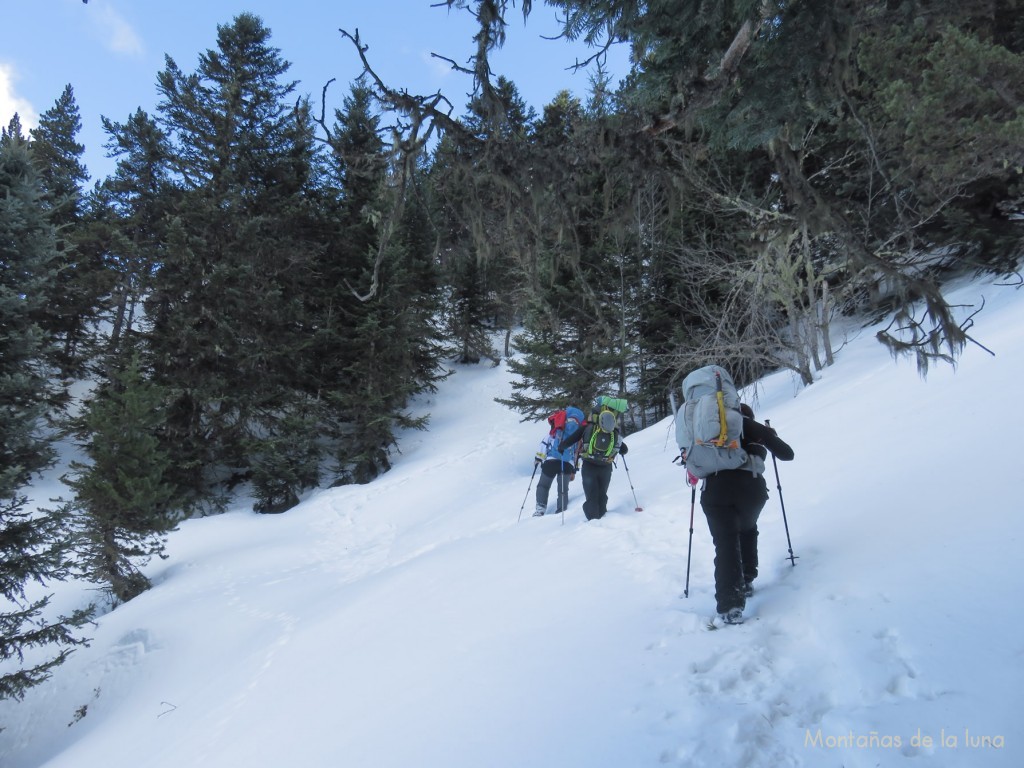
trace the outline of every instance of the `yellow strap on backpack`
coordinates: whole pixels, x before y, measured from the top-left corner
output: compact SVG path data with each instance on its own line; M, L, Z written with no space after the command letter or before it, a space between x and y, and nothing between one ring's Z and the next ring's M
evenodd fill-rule
M735 440L729 441L723 388L720 373L715 372L716 384L716 399L718 408L720 429L719 437L711 442L719 448L726 447L724 448L734 449L739 447L739 441Z
M724 402L724 395L721 386L720 378L718 384L718 389L716 395L719 415L720 431L719 437L712 442L719 447L724 447L728 439L726 416Z

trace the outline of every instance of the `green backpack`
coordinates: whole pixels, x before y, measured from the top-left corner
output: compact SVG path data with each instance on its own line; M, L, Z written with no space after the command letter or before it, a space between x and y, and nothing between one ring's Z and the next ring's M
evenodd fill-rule
M615 433L618 427L618 420L619 414L624 413L628 407L626 399L601 396L597 401L588 422L591 430L590 437L583 449L582 455L588 458L609 462L613 461L618 449Z

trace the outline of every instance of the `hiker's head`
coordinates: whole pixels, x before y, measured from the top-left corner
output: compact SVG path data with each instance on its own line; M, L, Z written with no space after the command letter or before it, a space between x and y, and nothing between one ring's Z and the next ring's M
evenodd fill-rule
M753 419L754 417L754 413L752 409L749 405L745 403L741 403L739 408L741 413L746 417Z

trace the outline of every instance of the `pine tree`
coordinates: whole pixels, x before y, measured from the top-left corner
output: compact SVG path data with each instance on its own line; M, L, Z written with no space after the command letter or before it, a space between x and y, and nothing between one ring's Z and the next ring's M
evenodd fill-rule
M6 143L16 141L25 142L26 138L19 114L15 113L12 117L7 126L3 127L0 131L0 142Z
M311 257L315 250L301 226L311 218L305 200L311 182L312 126L306 101L292 102L293 82L281 80L290 66L269 43L270 31L252 14L240 14L231 24L218 27L217 49L201 55L197 72L186 76L169 56L159 78L159 125L169 139L172 177L178 186L161 265L146 300L146 315L152 324L148 346L156 379L174 395L169 428L181 452L174 462L183 482L193 487L198 497L211 496L214 488L251 477L254 464L272 469L269 459L283 436L298 445L308 444L307 394L296 376L307 371L308 332L302 292L310 283ZM314 482L319 468L306 465L302 483Z
M522 316L534 253L536 186L528 140L536 115L524 102L513 82L501 77L488 95L471 98L464 121L466 134L446 136L435 151L431 174L432 197L435 202L443 267L450 294L446 310L447 332L460 346L459 362L476 363L485 357L496 363L499 358L493 347L493 334L500 327L509 332ZM490 108L500 104L497 114Z
M368 87L357 81L335 117L336 121L328 142L332 151L338 195L339 246L324 266L324 289L316 293L323 314L317 341L318 356L325 361L318 374L329 409L330 434L335 443L338 482L367 483L389 468L399 429L424 427L425 420L410 417L403 411L412 395L431 388L439 377L438 360L442 350L435 325L439 293L418 176L414 173L403 189L397 181L399 175L390 164ZM370 296L357 297L359 287L371 284L376 278L377 288ZM402 215L388 232L397 205Z
M513 397L500 401L530 417L538 417L568 402L585 407L601 394L628 395L635 381L637 308L642 304L640 270L633 257L635 242L623 223L628 192L634 181L611 152L601 146L602 124L586 113L579 101L564 91L545 107L532 135L530 165L535 170L531 185L538 190L533 229L539 233L533 264L532 295L524 321L524 328L512 344L521 356L508 363L520 379L513 383Z
M452 257L447 265L446 280L450 288L446 313L448 335L456 340L459 348L457 360L460 364L478 364L484 356L496 363L498 359L493 348L492 338L494 331L493 321L496 311L493 294L489 286L487 266L469 254L459 257L454 249L448 254Z
M549 324L529 313L526 328L513 337L512 346L517 354L508 360L509 370L517 377L512 383L513 395L497 401L523 414L525 418L540 419L552 410L570 405L584 408L595 400L600 388L579 351L586 345L580 334L581 325L572 322L567 318L548 317ZM541 305L542 299L538 298L535 312L546 313L546 308Z
M67 522L61 513L30 509L23 489L35 474L51 465L54 453L42 429L54 395L50 383L48 339L33 319L45 297L43 288L53 277L53 268L58 259L53 228L47 218L41 190L25 143L15 130L0 138L0 328L4 328L0 338L0 592L7 601L0 614L0 662L16 658L28 666L0 676L0 698L20 698L26 689L46 679L51 669L62 662L73 646L81 642L73 630L84 622L84 613L53 618L46 610L50 597L30 598L25 588L31 581L43 584L64 578L70 569ZM25 662L24 654L31 648L56 646L57 654L46 659Z
M69 83L51 108L40 115L38 126L30 131L33 162L39 172L46 205L56 214L54 223L58 226L74 222L81 213L82 197L82 187L89 179L88 171L81 161L86 148L76 138L82 127L79 108L72 87Z
M735 242L743 255L729 282L756 284L756 276L775 270L791 274L776 315L792 322L808 340L796 356L814 356L825 274L830 275L829 290L861 305L884 296L886 310L897 309L893 330L878 335L894 354L914 355L923 374L930 360L954 360L968 338L940 290L941 270L975 264L1003 270L1017 261L1020 237L1012 221L1019 215L1024 120L1020 119L1022 30L1013 1L979 0L956 4L923 2L764 3L754 0L724 4L688 3L693 12L681 12L675 0L622 4L605 0L553 0L566 11L565 28L569 37L629 39L638 64L620 100L645 117L646 129L674 158L680 184L699 186L726 214L746 213ZM750 293L740 299L746 309L765 300ZM807 365L793 363L807 382L811 377ZM722 225L712 222L707 232L718 235Z
M49 464L52 452L38 433L53 393L46 361L48 341L34 319L45 298L43 287L52 279L57 258L53 228L46 218L36 177L23 141L6 137L0 144L0 259L0 314L3 332L0 336L0 381L4 394L0 414L5 422L0 432L3 440L4 497L11 495L35 473Z
M109 137L106 147L109 156L118 159L114 174L104 181L94 200L93 207L105 212L104 220L109 230L107 242L108 270L114 277L109 291L111 322L108 352L116 353L125 336L131 334L144 295L148 292L152 276L162 263L166 236L165 219L173 201L168 162L170 150L165 134L148 114L139 109L122 124L103 118L103 126Z
M180 509L178 490L170 475L171 458L160 435L166 418L166 395L157 385L143 378L138 355L133 355L123 368L93 394L76 426L87 462L72 462L65 483L74 491L75 497L64 509L78 521L80 558L86 578L104 585L116 603L127 602L151 586L141 569L153 556L163 556L166 534L175 527Z
M88 355L88 321L93 317L98 297L96 273L104 269L97 253L82 250L79 246L84 237L83 222L85 211L82 189L90 176L81 160L86 148L76 138L81 129L81 117L72 87L68 85L51 108L40 115L38 126L30 131L32 159L40 178L44 201L57 234L57 246L60 262L53 281L46 286L47 301L39 316L40 327L61 341L57 360L65 376L79 374Z
M404 411L413 395L436 389L436 382L445 376L439 369L439 359L447 351L436 323L440 305L439 282L430 250L417 250L413 216L407 215L391 247L383 274L379 296L358 306L355 314L359 319L352 338L362 349L362 354L355 355L346 370L343 410L351 437L342 443L341 466L347 469L341 476L358 483L368 482L391 467L390 455L397 446L399 430L426 428L427 418L412 418Z

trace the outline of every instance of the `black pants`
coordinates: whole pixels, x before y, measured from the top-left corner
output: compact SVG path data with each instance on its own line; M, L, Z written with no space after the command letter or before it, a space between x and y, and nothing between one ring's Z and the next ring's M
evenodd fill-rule
M746 470L721 471L707 478L701 497L701 505L706 517L715 548L715 594L718 613L724 613L733 607L745 608L744 585L756 578L758 570L757 537L757 520L768 498L767 486L762 476L757 476Z
M536 493L536 501L538 508L547 507L550 489L556 477L558 478L557 484L558 490L556 504L556 512L561 512L566 509L568 502L568 491L570 478L574 471L573 465L565 462L561 462L556 459L544 461L541 466L542 475L538 483Z
M611 463L600 463L584 460L581 467L582 485L585 497L583 508L585 516L589 520L602 518L607 511L607 493L610 483L613 468Z

